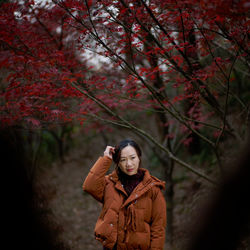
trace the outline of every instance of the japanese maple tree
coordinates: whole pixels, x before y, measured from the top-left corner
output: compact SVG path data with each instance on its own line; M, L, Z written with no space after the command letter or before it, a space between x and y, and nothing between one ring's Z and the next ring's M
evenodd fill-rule
M224 134L240 140L244 135L244 127L234 123L228 116L234 114L235 107L242 112L243 118L247 112L247 96L243 96L239 88L247 89L247 79L249 66L249 19L248 15L249 5L248 1L192 1L188 0L148 1L143 0L91 1L54 0L50 1L9 1L1 4L1 52L0 66L3 73L1 92L1 124L6 125L21 123L39 127L46 126L51 123L77 120L82 122L88 117L130 129L144 136L165 152L173 160L200 174L174 155L182 143L189 145L196 138L204 141L215 151L219 161L218 147ZM160 118L161 138L159 142L131 118L131 112L136 110L143 114L150 111ZM101 58L96 64L90 64L90 54L97 60Z

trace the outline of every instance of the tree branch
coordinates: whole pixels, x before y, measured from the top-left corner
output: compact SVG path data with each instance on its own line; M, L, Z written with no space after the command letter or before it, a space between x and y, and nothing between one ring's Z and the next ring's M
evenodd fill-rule
M238 55L240 50L239 48L234 59L230 68L230 69L227 79L227 89L225 101L224 113L223 126L223 127L217 139L215 146L215 148L218 148L219 142L221 138L225 131L226 125L226 118L228 110L228 101L230 86L230 80L232 71L238 57Z
M194 168L192 166L173 155L168 149L158 142L153 137L143 130L133 125L129 122L113 111L110 108L97 98L91 95L86 91L85 91L77 85L75 83L71 82L70 84L76 89L89 98L93 101L99 106L106 111L112 116L117 118L123 123L122 127L124 123L128 128L132 130L138 134L143 136L153 143L166 153L167 153L168 157L181 165L197 175L205 179L211 183L213 184L217 184L218 183L205 174ZM115 124L118 125L119 123Z

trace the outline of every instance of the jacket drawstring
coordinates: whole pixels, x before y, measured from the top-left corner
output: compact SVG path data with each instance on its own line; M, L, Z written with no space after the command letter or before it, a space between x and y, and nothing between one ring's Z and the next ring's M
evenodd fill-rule
M132 231L136 231L136 214L135 209L133 203L132 204L128 206L127 210L127 214L126 218L127 216L126 220L125 229L131 228Z
M129 237L128 229L130 229L132 231L136 231L136 214L135 209L133 203L132 204L128 206L127 210L125 226L126 235L125 240L126 244L127 243L129 239L128 235Z

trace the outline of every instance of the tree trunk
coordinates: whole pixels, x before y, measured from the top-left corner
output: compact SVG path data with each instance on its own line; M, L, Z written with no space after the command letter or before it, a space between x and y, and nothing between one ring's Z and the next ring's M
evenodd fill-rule
M170 161L169 165L170 165L169 167L165 167L165 171L166 187L166 192L165 192L167 203L167 223L166 238L167 242L169 242L172 246L173 241L174 231L173 225L174 221L174 182L172 177L172 173L173 172L169 173L171 171L166 171L170 168L171 169L173 169L174 162L172 161Z

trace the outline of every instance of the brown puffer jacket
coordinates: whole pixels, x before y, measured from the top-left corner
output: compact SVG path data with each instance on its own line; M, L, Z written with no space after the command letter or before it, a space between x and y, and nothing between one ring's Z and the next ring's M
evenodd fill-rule
M83 190L92 195L95 199L103 204L102 210L95 227L95 233L96 239L100 241L105 248L112 249L116 245L118 250L135 250L137 249L144 250L148 249L157 250L163 249L165 238L166 216L166 203L163 195L161 189L165 188L165 183L150 175L148 170L144 169L144 178L133 191L129 197L127 195L115 171L108 175L106 173L111 165L112 161L109 157L105 156L99 158L90 171L83 184Z

